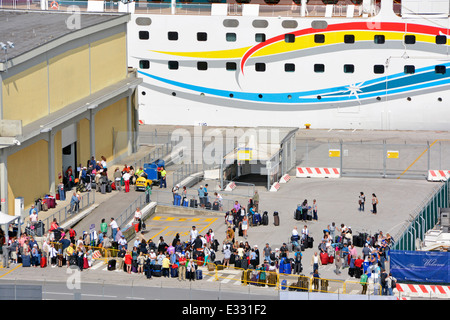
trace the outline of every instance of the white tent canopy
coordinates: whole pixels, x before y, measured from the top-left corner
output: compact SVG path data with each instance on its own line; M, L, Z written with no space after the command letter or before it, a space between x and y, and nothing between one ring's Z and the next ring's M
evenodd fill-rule
M8 235L9 224L14 223L14 222L16 219L19 224L20 222L20 216L14 216L6 214L7 213L0 212L0 226L3 225L5 225L4 231L5 229L5 237L7 242L9 238ZM20 231L20 228L19 229Z

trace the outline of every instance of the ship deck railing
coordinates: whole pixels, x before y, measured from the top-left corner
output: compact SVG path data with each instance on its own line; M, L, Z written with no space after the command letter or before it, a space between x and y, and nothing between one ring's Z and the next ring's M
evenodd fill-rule
M381 7L376 6L371 9L372 12L363 12L362 5L351 5L338 3L327 9L327 5L313 4L307 4L304 13L304 17L336 17L347 18L369 17L377 15ZM52 8L51 4L55 1L51 0L48 3L48 11L62 11L69 12L76 11L85 12L89 11L96 12L108 12L112 13L125 12L122 5L117 1L103 1L103 5L101 9L93 10L88 8L87 1L74 1L68 0L58 1L58 8ZM293 2L292 5L260 5L258 16L263 17L268 17L272 16L281 17L302 17L302 6L298 5ZM139 1L134 3L134 13L139 14L163 14L168 15L172 14L171 3L167 2L156 3L156 2ZM177 15L211 15L212 9L212 4L208 3L181 3L177 2L173 12ZM41 10L40 0L0 0L0 9ZM227 3L227 16L242 16L244 5L236 3ZM400 14L400 6L394 3L394 12Z

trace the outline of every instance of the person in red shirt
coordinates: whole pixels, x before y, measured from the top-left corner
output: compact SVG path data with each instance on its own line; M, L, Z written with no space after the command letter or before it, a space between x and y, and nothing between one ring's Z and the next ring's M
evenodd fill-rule
M127 272L127 273L131 274L132 258L131 253L130 255L130 251L127 251L127 252L124 258L124 262L126 266Z
M360 276L361 274L362 276L362 269L363 271L362 266L364 261L359 254L358 256L354 263L355 267L355 274Z
M181 280L185 281L186 279L186 263L187 261L184 254L181 254L181 255L179 258L178 276L178 280L181 281Z

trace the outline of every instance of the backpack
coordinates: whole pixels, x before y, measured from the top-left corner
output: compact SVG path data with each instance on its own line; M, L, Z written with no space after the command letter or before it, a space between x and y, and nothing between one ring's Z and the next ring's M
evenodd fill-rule
M362 285L368 284L367 283L368 276L366 274L362 274L364 275L361 275L360 282L361 286Z

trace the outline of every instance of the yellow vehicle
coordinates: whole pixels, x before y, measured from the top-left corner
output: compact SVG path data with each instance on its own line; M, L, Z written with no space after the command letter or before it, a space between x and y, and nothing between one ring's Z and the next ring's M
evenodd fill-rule
M138 178L135 183L135 190L138 191L145 191L147 186L151 186L152 184L152 180L145 178L147 177L142 176Z

